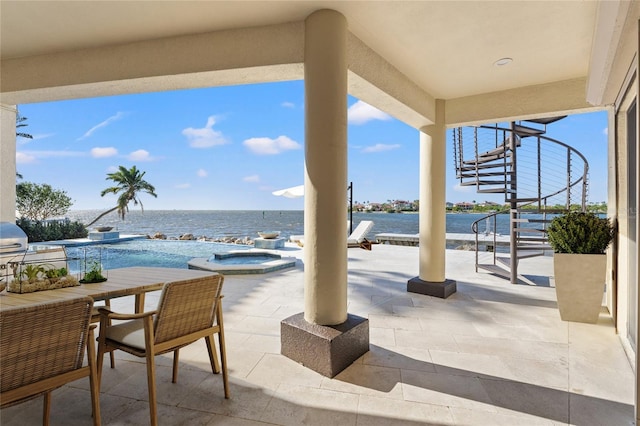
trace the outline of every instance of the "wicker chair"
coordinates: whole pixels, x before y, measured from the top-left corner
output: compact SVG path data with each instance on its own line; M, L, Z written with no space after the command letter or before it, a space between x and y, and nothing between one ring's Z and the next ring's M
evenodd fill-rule
M91 323L99 323L100 321L100 316L99 309L104 306L105 308L109 309L111 308L110 299L105 299L104 304L100 306L95 306L94 304L92 311ZM113 352L110 352L110 364L111 368L115 368L115 357Z
M90 324L93 301L90 297L83 297L33 305L0 311L0 351L2 355L0 373L0 406L4 407L25 401L44 394L43 417L43 424L48 426L51 403L51 391L67 383L88 376L90 380L91 400L94 425L100 425L99 387L95 359L95 343L93 330L96 326ZM88 365L83 366L85 348L87 352Z
M229 393L224 335L221 294L224 277L218 274L195 279L170 282L164 285L157 310L135 314L120 314L112 312L105 308L99 309L101 315L97 366L99 382L101 377L104 353L119 349L139 357L146 357L151 425L157 425L157 410L154 356L173 351L173 371L172 382L176 384L178 371L179 349L204 337L207 346L211 365L214 375L221 371L212 335L218 334L225 398L229 398ZM110 320L128 320L111 325Z

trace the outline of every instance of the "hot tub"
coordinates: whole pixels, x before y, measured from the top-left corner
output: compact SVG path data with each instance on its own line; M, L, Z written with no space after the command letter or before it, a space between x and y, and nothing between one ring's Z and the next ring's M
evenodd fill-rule
M215 254L209 258L197 258L191 259L188 263L189 269L196 269L217 272L228 275L241 274L262 274L288 268L295 267L296 263L296 258L290 257L283 257L278 254L261 251L233 251Z

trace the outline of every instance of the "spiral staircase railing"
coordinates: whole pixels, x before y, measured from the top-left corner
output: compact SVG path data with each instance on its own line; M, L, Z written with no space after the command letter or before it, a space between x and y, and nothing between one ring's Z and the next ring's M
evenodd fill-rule
M475 258L476 273L480 268L509 279L514 283L518 282L518 260L523 258L544 255L551 250L546 235L546 230L554 215L571 210L585 210L588 191L588 163L584 155L569 145L545 135L547 125L565 117L555 117L547 119L529 121L525 124L513 122L508 128L500 125L467 127L454 129L454 154L457 176L461 186L475 186L478 193L503 193L508 207L491 213L473 222L470 230L475 236ZM509 214L509 257L498 256L498 216ZM489 248L488 252L480 252L481 245ZM472 153L470 160L464 158L464 153ZM485 229L480 231L481 222L485 222ZM533 127L534 124L543 125L542 129Z

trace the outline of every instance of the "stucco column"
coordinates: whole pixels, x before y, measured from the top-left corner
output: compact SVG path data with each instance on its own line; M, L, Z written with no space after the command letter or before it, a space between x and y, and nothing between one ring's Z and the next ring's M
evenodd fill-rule
M306 19L305 42L305 175L304 246L305 320L313 324L334 325L344 323L347 318L347 243L346 226L347 158L347 66L346 57L347 23L345 18L337 12L329 10L319 10Z
M15 105L10 105L0 104L0 208L0 221L15 223L16 191L16 116L17 111Z
M289 316L281 322L281 354L327 377L334 377L369 350L369 319L347 313L347 134L347 63L346 59L347 21L340 13L329 10L319 10L310 15L305 22L305 198L304 282L305 312Z
M445 100L436 100L436 118L435 123L420 129L420 180L419 219L419 276L409 281L408 286L408 291L446 298L456 290L456 283L445 278L446 236L446 133L444 112L445 106Z

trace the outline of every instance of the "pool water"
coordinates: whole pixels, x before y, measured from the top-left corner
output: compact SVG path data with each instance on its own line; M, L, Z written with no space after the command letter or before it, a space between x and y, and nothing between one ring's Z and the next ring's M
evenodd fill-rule
M208 259L208 262L214 262L219 264L228 265L260 264L275 260L280 260L281 256L277 254L266 253L262 252L248 252L244 253L235 251L231 253L216 253Z
M136 266L170 267L187 269L189 260L195 257L209 257L216 253L225 253L231 250L247 250L251 247L241 245L196 241L158 240L139 239L120 243L83 246L66 246L67 255L69 259L69 269L71 273L76 273L85 269L84 262L99 261L104 269L111 269Z

